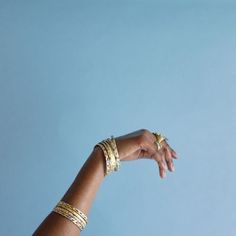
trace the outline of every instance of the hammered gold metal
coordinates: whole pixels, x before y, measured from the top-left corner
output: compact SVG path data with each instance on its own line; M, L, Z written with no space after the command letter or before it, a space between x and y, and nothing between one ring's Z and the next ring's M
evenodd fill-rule
M102 150L104 154L105 158L106 165L105 176L110 174L110 173L114 171L118 171L120 167L120 162L119 155L115 139L112 135L111 138L108 138L102 141L95 145L95 146L99 146Z
M102 143L104 142L101 142L96 145L99 146L102 150L104 154L105 158L106 167L105 174L106 176L110 174L112 171L111 165L110 158L104 144Z
M116 166L116 159L113 151L111 145L110 147L110 143L109 140L104 140L103 142L110 158L111 165L112 171L114 171Z
M160 142L156 141L154 142L156 145L158 150L160 150L162 148L162 144Z
M120 164L121 166L120 161L119 155L118 151L115 138L113 137L115 136L111 136L111 139L109 139L114 152L114 153L116 160L116 165L117 163L115 170L116 171L118 171L120 168Z
M166 137L159 133L155 133L155 131L153 134L156 138L157 142L161 143L162 142L169 139L166 138Z

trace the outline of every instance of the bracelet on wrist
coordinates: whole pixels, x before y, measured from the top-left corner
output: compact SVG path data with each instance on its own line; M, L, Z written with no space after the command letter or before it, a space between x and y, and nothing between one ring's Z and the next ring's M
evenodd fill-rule
M111 138L108 138L102 141L95 145L95 147L98 146L102 149L105 159L106 166L105 175L106 176L115 171L118 171L120 168L120 160L118 151L115 138L113 137L115 136L111 136Z

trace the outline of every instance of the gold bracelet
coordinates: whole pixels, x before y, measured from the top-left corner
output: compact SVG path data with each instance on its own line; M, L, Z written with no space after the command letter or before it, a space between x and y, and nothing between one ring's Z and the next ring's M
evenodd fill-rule
M111 140L110 138L111 142L111 145L113 149L116 160L117 165L115 170L118 171L120 167L121 164L120 163L119 155L116 143L114 136L111 136Z
M87 217L83 212L69 204L63 201L61 201L56 205L61 206L65 206L63 207L68 208L80 215L85 222L88 223L88 219Z
M116 167L116 160L112 147L111 148L109 140L104 140L103 143L104 144L108 154L110 158L111 165L112 171L114 171Z
M84 228L84 227L79 220L79 219L72 214L66 210L62 208L58 207L56 207L52 210L55 212L61 215L69 220L77 226L80 230L81 232Z
M120 162L118 150L116 144L115 138L112 135L110 140L110 138L109 138L102 141L95 145L95 146L99 146L102 150L104 154L105 158L106 164L105 176L110 174L110 173L114 171L118 171L120 167Z
M69 220L73 223L82 231L86 226L86 225L88 222L87 216L81 211L79 209L75 208L69 204L64 202L65 201L60 201L53 210L55 212L63 216Z
M79 222L83 225L83 227L84 229L87 223L87 218L82 212L68 204L62 201L61 201L57 204L57 208L58 207L67 211L77 218Z
M110 160L109 156L108 155L107 151L103 143L101 142L99 143L95 146L99 146L102 150L105 157L106 168L105 172L105 176L109 175L112 171Z
M120 166L120 163L118 151L116 145L115 139L113 137L112 135L112 139L109 138L104 141L106 142L108 147L110 150L114 163L113 167L113 171L118 171Z

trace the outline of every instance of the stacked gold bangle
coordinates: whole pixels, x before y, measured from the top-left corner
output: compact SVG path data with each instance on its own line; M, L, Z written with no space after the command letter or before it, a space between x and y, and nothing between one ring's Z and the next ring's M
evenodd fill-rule
M83 212L67 203L63 202L65 201L60 201L53 210L55 212L63 216L69 220L77 226L80 230L81 231L83 230L88 222L87 216L83 213Z
M106 163L106 166L105 175L108 175L114 171L118 171L120 167L120 162L119 155L115 139L112 135L111 138L109 138L100 142L94 146L99 146L102 150L104 154Z

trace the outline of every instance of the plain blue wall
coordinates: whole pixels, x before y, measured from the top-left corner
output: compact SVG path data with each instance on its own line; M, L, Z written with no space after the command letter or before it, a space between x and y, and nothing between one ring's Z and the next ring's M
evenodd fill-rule
M127 1L48 1L0 1L0 176L0 200L1 204L0 225L0 235L30 235L63 195L90 153L95 143L113 134L117 136L142 128L164 132L181 158L176 164L176 171L163 180L159 179L157 166L155 162L144 160L122 163L121 171L106 178L99 192L89 215L89 223L82 235L127 236L133 235L192 236L236 236L235 224L236 220L235 206L236 192L235 186L236 172L235 146L236 112L235 104L236 96L236 7L232 3L207 1L203 2L171 1Z

